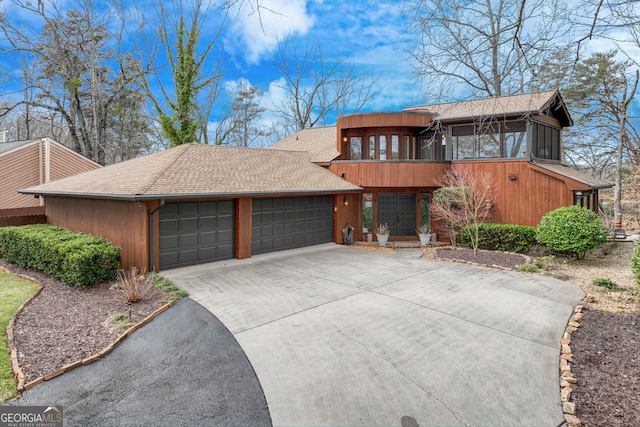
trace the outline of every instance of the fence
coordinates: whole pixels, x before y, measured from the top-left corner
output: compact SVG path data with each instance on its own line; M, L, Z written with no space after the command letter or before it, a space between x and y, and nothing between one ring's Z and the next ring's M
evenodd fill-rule
M0 227L9 226L16 226L32 224L46 223L45 208L43 207L27 207L29 208L0 209Z

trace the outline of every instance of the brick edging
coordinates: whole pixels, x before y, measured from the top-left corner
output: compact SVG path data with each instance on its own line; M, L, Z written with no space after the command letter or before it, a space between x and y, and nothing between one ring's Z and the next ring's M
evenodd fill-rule
M26 301L20 306L9 322L7 329L7 340L10 353L11 366L15 377L18 382L17 391L21 393L43 382L53 378L78 367L91 363L103 357L115 349L121 342L138 329L147 324L157 316L175 304L175 301L170 301L148 315L142 320L128 329L116 338L114 342L98 353L83 359L67 365L55 371L40 377L30 382L25 384L25 376L20 367L18 361L13 332L15 319L25 306L31 302L40 292L43 288L39 283L32 278L24 275L13 273L0 265L0 270L10 275L33 282L39 286L38 290Z
M565 422L570 427L580 427L582 424L579 418L575 416L575 403L570 402L571 394L573 390L572 386L578 382L573 375L571 369L572 355L572 351L570 346L572 333L576 331L580 325L579 321L584 317L582 313L583 305L577 305L567 324L566 328L560 343L561 347L560 362L559 368L560 370L560 399L562 406Z
M472 261L465 260L459 259L454 259L442 258L436 253L434 253L435 259L442 261L462 263L475 266L486 267L509 271L517 271L517 269L502 266L493 264L494 265L476 263ZM531 257L524 254L515 253L511 252L497 251L493 251L478 249L478 251L495 252L507 254L515 254L523 256L525 259L526 263L531 263ZM464 248L460 248L449 246L442 247L435 247L431 249L437 250L439 249L448 250L458 250Z

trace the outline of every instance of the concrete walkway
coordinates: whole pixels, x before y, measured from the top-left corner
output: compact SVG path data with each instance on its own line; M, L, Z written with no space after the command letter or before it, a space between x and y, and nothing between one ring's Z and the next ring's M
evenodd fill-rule
M227 325L247 355L263 388L274 426L387 426L416 423L422 426L557 426L564 420L559 399L559 342L569 316L584 294L578 287L555 279L457 263L442 262L420 258L421 250L409 249L390 254L359 250L331 244L176 270L163 273Z

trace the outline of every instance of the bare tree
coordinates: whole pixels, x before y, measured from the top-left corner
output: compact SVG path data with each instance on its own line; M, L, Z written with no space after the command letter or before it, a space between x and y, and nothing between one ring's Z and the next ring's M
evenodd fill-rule
M377 79L356 73L353 67L347 63L345 58L339 57L328 59L319 44L313 44L307 41L305 46L291 45L285 40L279 44L274 64L283 76L283 83L279 85L286 95L281 104L275 106L276 112L280 117L288 134L319 125L326 125L333 115L341 115L348 111L354 113L363 108L377 92Z
M601 130L606 129L614 143L616 159L615 165L614 210L614 218L616 222L621 222L622 214L622 171L625 152L636 153L631 156L637 158L640 147L635 145L629 135L635 135L635 126L630 120L630 106L635 97L640 79L640 72L630 61L620 62L615 61L616 51L604 53L597 53L577 63L574 72L575 82L566 92L567 96L580 106L582 113L576 121L585 126L592 126L596 124Z
M561 33L568 30L557 22L563 14L563 3L543 0L526 1L498 0L494 1L478 0L408 0L404 11L412 16L412 29L416 35L416 44L412 56L416 63L415 74L424 84L428 96L440 100L450 100L461 96L478 97L492 97L524 92L531 80L533 74Z
M228 113L219 124L216 134L216 144L221 145L232 145L244 147L264 146L261 142L264 138L268 138L273 131L259 123L265 108L261 104L264 93L259 87L253 86L247 81L242 78L239 83L228 89L229 104L227 108Z
M113 141L109 136L109 129L113 123L115 110L128 109L129 101L122 93L135 93L138 76L129 58L121 57L113 47L122 41L111 30L125 24L113 9L99 9L89 0L80 0L73 4L76 9L62 10L56 2L35 3L13 0L13 4L35 21L39 20L45 24L40 28L29 27L19 20L13 20L4 10L0 16L0 28L5 42L3 52L8 57L20 57L24 62L24 90L29 95L15 104L24 106L25 127L28 136L32 134L30 127L36 111L42 116L50 115L52 124L59 116L67 128L72 148L99 163L106 164L108 147ZM144 138L144 132L137 136L140 143Z
M435 191L431 208L431 212L435 218L444 222L448 228L453 243L455 244L457 235L465 228L475 255L479 246L479 230L480 224L486 221L491 215L490 205L493 203L491 193L492 179L487 173L482 174L474 173L472 169L456 163L440 178L438 184L441 188Z

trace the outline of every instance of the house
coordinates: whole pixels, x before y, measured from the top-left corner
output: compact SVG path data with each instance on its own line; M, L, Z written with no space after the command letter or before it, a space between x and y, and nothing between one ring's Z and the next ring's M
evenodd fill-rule
M60 144L48 138L0 143L0 210L36 207L42 206L43 202L38 198L31 195L20 194L18 190L28 187L46 183L81 173L98 169L100 165Z
M575 204L598 210L598 191L613 185L562 165L562 128L572 125L572 120L558 91L546 91L537 93L460 102L412 107L396 113L370 113L339 117L334 129L306 129L274 145L273 149L302 149L312 152L318 164L325 165L331 172L364 189L361 199L356 201L357 209L344 220L355 227L354 239L360 240L378 224L387 223L390 229L390 240L415 240L416 229L422 224L438 225L430 217L431 197L443 173L453 165L462 165L473 172L490 174L493 182L493 199L488 201L491 208L493 222L535 226L546 213L559 207Z
M346 197L357 199L362 189L312 162L308 153L300 152L188 144L58 181L22 190L26 194L45 196L47 223L104 237L121 247L121 265L125 268L132 266L147 270L161 270L233 258L246 258L255 254L334 241L340 231L335 228L344 221L341 200Z
M490 173L494 180L494 198L490 201L494 222L536 225L544 214L556 208L576 203L597 210L599 190L612 185L562 165L561 129L573 123L558 91L446 104L414 107L395 113L371 113L339 117L336 126L305 129L265 149L255 149L188 144L51 183L25 189L20 192L44 197L48 223L105 237L122 248L121 265L150 270L160 270L232 258L246 258L255 254L328 242L343 243L342 229L351 224L355 229L354 239L361 240L380 223L388 223L392 240L416 240L416 229L422 224L437 225L430 216L431 197L443 173L457 163L474 171Z

